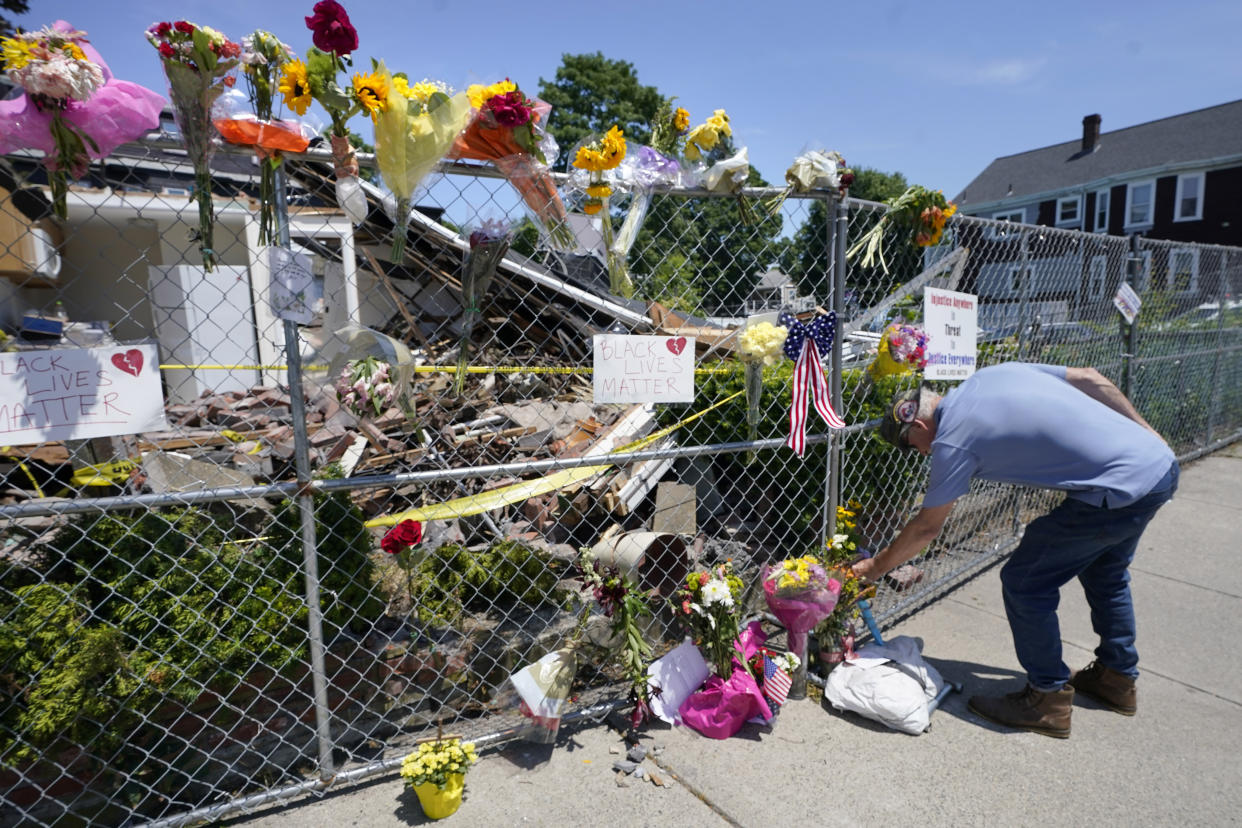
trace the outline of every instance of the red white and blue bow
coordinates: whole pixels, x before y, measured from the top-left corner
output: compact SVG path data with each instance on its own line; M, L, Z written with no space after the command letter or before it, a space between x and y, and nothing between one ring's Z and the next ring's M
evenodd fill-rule
M846 424L832 407L829 389L820 358L821 349L826 355L832 347L836 322L835 311L815 318L806 326L790 313L782 313L778 321L789 330L783 349L786 356L796 361L793 382L790 416L790 434L786 444L800 457L805 456L808 402L812 404L821 417L830 428L843 428Z

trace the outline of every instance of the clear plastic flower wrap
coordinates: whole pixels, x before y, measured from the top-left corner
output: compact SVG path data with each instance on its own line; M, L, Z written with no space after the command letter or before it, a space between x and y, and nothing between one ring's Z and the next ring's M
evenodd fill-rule
M513 235L513 228L509 223L496 219L488 219L469 229L468 246L464 257L462 275L462 297L464 311L454 387L457 395L462 393L469 363L472 336L475 324L481 312L480 302L488 290L500 262L508 252Z
M341 403L361 418L377 416L385 409L375 409L377 396L374 386L384 383L378 399L397 406L408 420L415 418L413 383L415 360L408 348L400 341L372 329L351 324L334 331L317 358L327 363L327 375L321 379L325 384L332 385L341 396ZM350 376L370 359L373 370L384 364L383 378L364 381L363 389L353 388L358 376L344 388L341 384L343 376ZM353 399L346 396L351 389L355 393Z

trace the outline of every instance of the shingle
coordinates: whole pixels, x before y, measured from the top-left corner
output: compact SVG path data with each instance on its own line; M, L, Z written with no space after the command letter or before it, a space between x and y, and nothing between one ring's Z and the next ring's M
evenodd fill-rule
M971 205L1063 189L1132 171L1242 154L1242 100L1240 100L1101 134L1095 152L1081 154L1081 134L1071 141L996 159L958 194L955 201L966 210Z

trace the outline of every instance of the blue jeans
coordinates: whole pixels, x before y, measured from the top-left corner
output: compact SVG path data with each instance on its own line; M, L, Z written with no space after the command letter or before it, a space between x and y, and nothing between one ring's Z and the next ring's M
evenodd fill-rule
M1018 547L1000 572L1004 602L1019 662L1026 671L1029 683L1041 691L1060 689L1072 675L1062 659L1061 637L1057 615L1060 588L1076 576L1082 585L1091 611L1092 624L1101 641L1095 652L1097 662L1131 677L1137 677L1136 627L1127 571L1142 533L1158 509L1174 495L1180 470L1175 460L1166 476L1146 495L1127 507L1113 509L1098 507L1071 498L1029 524Z

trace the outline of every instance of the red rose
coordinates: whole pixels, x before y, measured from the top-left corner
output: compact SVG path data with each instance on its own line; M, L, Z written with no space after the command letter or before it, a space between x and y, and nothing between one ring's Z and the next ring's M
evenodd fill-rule
M158 48L159 53L166 58L171 58L175 57L176 52L170 44L166 43L161 43Z
M314 45L322 51L344 56L352 53L358 46L357 32L350 22L348 15L343 7L334 0L320 0L313 8L314 15L305 18L306 26L312 30L312 38Z
M194 30L194 25L184 20L174 22L173 26L177 31L186 34L192 34Z
M523 126L531 121L531 109L527 106L524 95L518 89L501 95L495 95L486 102L499 125L509 127Z
M226 59L239 57L241 53L241 48L238 43L226 40L219 48L219 53L221 57Z
M381 541L381 548L390 555L396 555L408 548L421 542L422 538L422 523L412 520L404 520L392 527L385 535Z
M172 31L172 26L169 22L165 21L159 23L156 27L156 33L161 36L166 36Z

